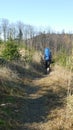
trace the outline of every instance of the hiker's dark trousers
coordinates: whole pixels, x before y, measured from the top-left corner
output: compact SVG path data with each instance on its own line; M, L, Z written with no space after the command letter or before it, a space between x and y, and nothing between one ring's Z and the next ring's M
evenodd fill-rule
M49 66L50 68L50 60L45 60L45 68L46 70Z

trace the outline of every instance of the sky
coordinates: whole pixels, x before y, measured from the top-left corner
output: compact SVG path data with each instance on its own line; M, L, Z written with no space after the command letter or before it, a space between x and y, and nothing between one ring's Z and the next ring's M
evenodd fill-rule
M9 21L9 22L13 23L11 22L17 23L15 22L20 21L24 23L25 24L29 24L33 26L44 28L44 27L55 31L60 32L64 30L66 32L73 32L73 0L0 0L0 20L4 18L4 19L8 19Z

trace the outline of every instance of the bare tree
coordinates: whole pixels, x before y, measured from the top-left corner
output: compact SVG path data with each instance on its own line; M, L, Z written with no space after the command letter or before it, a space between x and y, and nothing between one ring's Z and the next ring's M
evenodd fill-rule
M2 19L2 23L1 24L3 36L4 41L6 41L7 37L7 34L9 22L7 19Z
M31 47L31 49L34 43L34 38L35 34L34 27L30 25L25 25L24 28L24 35L25 43L27 47Z
M19 42L20 43L21 43L23 39L24 27L24 23L23 23L20 21L18 21L16 25L17 27L17 38Z
M9 26L7 36L8 39L13 39L14 41L17 35L16 34L16 27L14 23L11 23Z

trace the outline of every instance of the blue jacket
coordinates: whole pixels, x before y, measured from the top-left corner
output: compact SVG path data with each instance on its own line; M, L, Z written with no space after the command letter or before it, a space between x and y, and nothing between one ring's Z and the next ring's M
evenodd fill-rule
M44 59L47 60L51 60L51 52L49 48L45 48L44 55Z

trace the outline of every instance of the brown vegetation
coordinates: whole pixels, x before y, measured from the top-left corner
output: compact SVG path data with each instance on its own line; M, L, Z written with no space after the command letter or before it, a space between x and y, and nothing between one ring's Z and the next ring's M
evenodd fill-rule
M70 104L72 104L68 98L67 100L67 94L69 75L69 71L64 68L57 65L53 66L51 73L47 76L43 75L42 69L39 70L40 67L41 69L40 63L39 66L37 61L36 64L32 66L27 67L20 63L10 62L4 62L4 63L0 68L0 128L3 129L11 129L20 130L18 129L24 130L22 129L29 130L53 130L51 129L58 130L72 130L73 124L72 119L73 118L69 116L70 121L69 119L68 121L67 114L69 115L68 108ZM36 67L37 65L38 67L38 68Z

